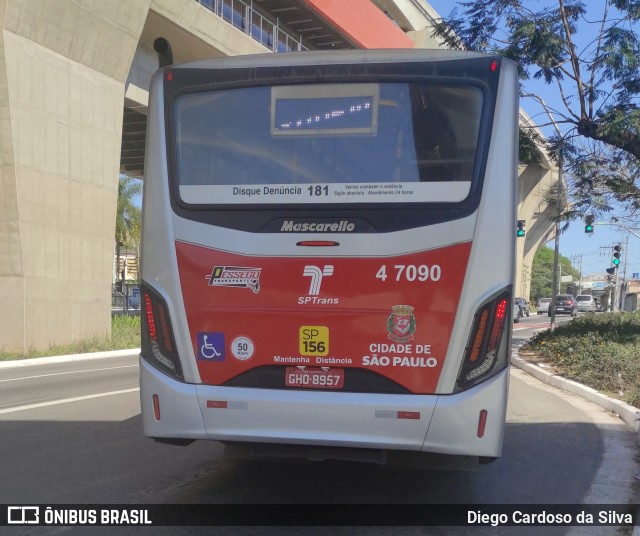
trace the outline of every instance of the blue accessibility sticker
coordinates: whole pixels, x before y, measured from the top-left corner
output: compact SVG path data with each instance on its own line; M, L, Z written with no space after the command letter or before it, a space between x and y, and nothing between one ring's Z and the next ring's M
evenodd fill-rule
M213 332L199 332L197 335L197 360L218 361L225 361L225 348L224 333Z

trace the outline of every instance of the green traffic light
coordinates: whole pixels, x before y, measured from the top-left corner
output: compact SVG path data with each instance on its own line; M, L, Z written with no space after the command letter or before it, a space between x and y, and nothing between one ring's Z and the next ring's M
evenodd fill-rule
M612 261L612 263L614 266L618 266L620 263L620 259L616 258L615 257Z
M586 215L585 218L585 233L593 233L594 229L594 215Z
M517 232L517 237L524 237L525 235L525 231L521 229L518 229Z

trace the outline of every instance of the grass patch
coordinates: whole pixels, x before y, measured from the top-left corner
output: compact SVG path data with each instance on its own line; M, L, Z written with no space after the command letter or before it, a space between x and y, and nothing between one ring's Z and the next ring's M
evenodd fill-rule
M553 334L548 330L539 333L523 348L526 359L526 352L532 352L538 360L542 359L556 368L560 375L596 389L640 408L640 313L608 313L581 316L568 323L557 326Z
M112 331L111 338L100 338L96 337L70 344L64 345L52 346L47 350L38 350L30 349L25 353L7 352L0 349L0 361L5 361L21 359L59 355L64 355L137 348L140 346L140 316L119 315L112 317Z

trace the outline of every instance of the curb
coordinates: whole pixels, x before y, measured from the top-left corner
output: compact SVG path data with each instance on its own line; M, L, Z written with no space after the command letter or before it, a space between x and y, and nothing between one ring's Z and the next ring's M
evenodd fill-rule
M110 351L88 353L46 357L6 361L0 361L0 369L24 367L46 364L50 364L80 361L94 359L101 359L122 357L137 356L140 352L140 348L131 349Z
M594 389L551 373L543 369L520 358L518 352L519 348L512 349L511 362L513 365L546 384L577 395L587 400L616 415L636 433L640 432L640 409L624 402L605 395Z

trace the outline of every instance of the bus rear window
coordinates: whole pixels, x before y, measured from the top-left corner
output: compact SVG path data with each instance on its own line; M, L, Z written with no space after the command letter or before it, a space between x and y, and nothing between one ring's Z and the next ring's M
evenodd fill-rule
M232 89L185 94L177 98L174 109L177 180L181 200L188 204L239 204L460 202L469 195L477 157L483 95L481 90L472 86L437 86L399 83L319 84Z

